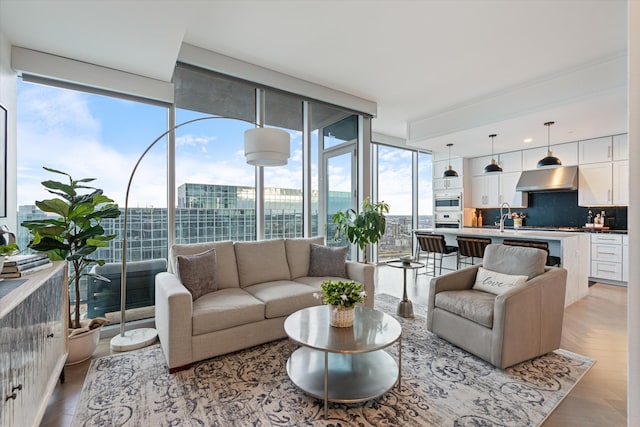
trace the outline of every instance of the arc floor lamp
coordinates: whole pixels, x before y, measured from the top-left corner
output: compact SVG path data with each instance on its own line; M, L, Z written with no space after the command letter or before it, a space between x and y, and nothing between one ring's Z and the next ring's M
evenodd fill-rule
M186 121L176 125L161 134L146 148L137 161L130 175L126 191L125 200L122 246L120 327L120 333L112 338L110 346L113 351L128 351L144 347L154 342L157 337L157 331L153 328L141 328L125 331L126 294L128 210L129 193L134 176L142 160L154 145L179 128L195 122L216 119L245 120L220 116L207 116ZM288 133L282 130L273 128L267 128L257 125L257 127L246 130L244 136L244 150L247 163L254 166L261 166L265 167L286 165L290 154L290 137Z

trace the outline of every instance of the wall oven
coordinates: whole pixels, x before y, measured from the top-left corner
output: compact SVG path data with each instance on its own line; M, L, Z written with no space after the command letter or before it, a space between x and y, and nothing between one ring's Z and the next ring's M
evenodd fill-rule
M462 211L462 195L459 193L435 193L434 196L434 207L435 212L450 211Z
M462 214L458 212L459 213L450 212L452 213L440 212L436 212L434 216L434 229L460 229L462 225Z

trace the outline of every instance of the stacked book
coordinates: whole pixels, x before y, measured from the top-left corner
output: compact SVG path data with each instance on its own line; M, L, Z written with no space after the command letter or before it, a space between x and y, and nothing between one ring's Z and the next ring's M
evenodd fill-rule
M25 274L37 271L51 267L52 263L46 254L27 254L25 255L14 255L6 258L0 275L0 278L7 279L14 278L18 278Z

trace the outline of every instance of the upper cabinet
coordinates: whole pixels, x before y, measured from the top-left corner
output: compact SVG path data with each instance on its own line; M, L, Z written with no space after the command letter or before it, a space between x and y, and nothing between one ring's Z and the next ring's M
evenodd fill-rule
M554 145L550 146L554 156L560 159L562 163L562 166L573 166L578 164L578 142L573 142L571 143L567 143ZM539 147L522 151L523 161L523 170L529 170L536 169L539 161L547 155L547 147Z
M514 152L502 153L498 155L498 163L502 168L504 172L522 172L522 153L523 152L519 151Z
M463 185L462 174L463 176L463 159L458 157L456 158L451 158L451 164L447 156L446 160L433 161L432 165L433 177L433 188L435 191L446 190L458 190L462 191ZM448 169L450 163L454 170L458 173L459 177L444 177L444 172Z
M629 171L628 160L623 161L594 163L580 166L579 171L579 180L578 203L581 206L624 206L628 205L629 179Z
M432 162L433 168L432 167L433 174L433 178L442 178L444 173L449 167L449 162L448 158L444 160L434 161ZM459 157L451 158L451 165L456 172L460 175L463 175L463 159Z
M611 161L613 158L613 138L609 135L608 137L596 138L595 139L583 140L579 142L579 164L584 164L595 163L607 161Z
M481 157L472 158L469 163L470 169L470 176L479 176L484 174L484 168L489 164L491 160L491 156L485 156Z
M628 134L621 134L619 135L613 135L613 161L624 160L628 160Z
M579 146L580 160L578 201L580 206L605 206L609 205L622 206L628 206L629 178L628 153L628 134L621 134L612 136L581 141Z

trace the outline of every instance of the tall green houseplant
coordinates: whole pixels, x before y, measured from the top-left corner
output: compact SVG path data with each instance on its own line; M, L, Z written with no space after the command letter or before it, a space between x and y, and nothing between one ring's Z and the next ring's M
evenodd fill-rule
M59 215L59 217L25 221L21 225L29 230L32 235L32 239L28 246L32 249L41 252L46 252L52 261L65 260L70 263L69 286L73 285L75 293L75 301L74 318L69 311L69 328L80 328L80 280L88 266L95 264L103 265L106 261L93 258L92 254L100 247L106 247L117 235L107 235L101 224L102 219L119 217L121 213L117 204L103 194L103 190L85 185L95 180L93 177L75 180L67 173L45 167L47 171L68 177L68 183L51 180L43 181L42 184L47 191L59 197L34 202L42 212Z
M383 201L376 203L372 203L368 197L362 203L360 212L356 212L353 208L345 211L338 211L333 217L333 223L337 226L334 238L337 239L341 236L345 236L349 242L358 246L364 253L364 262L367 263L367 252L364 250L367 244L376 244L384 234L386 230L386 219L384 214L389 212L389 205Z

